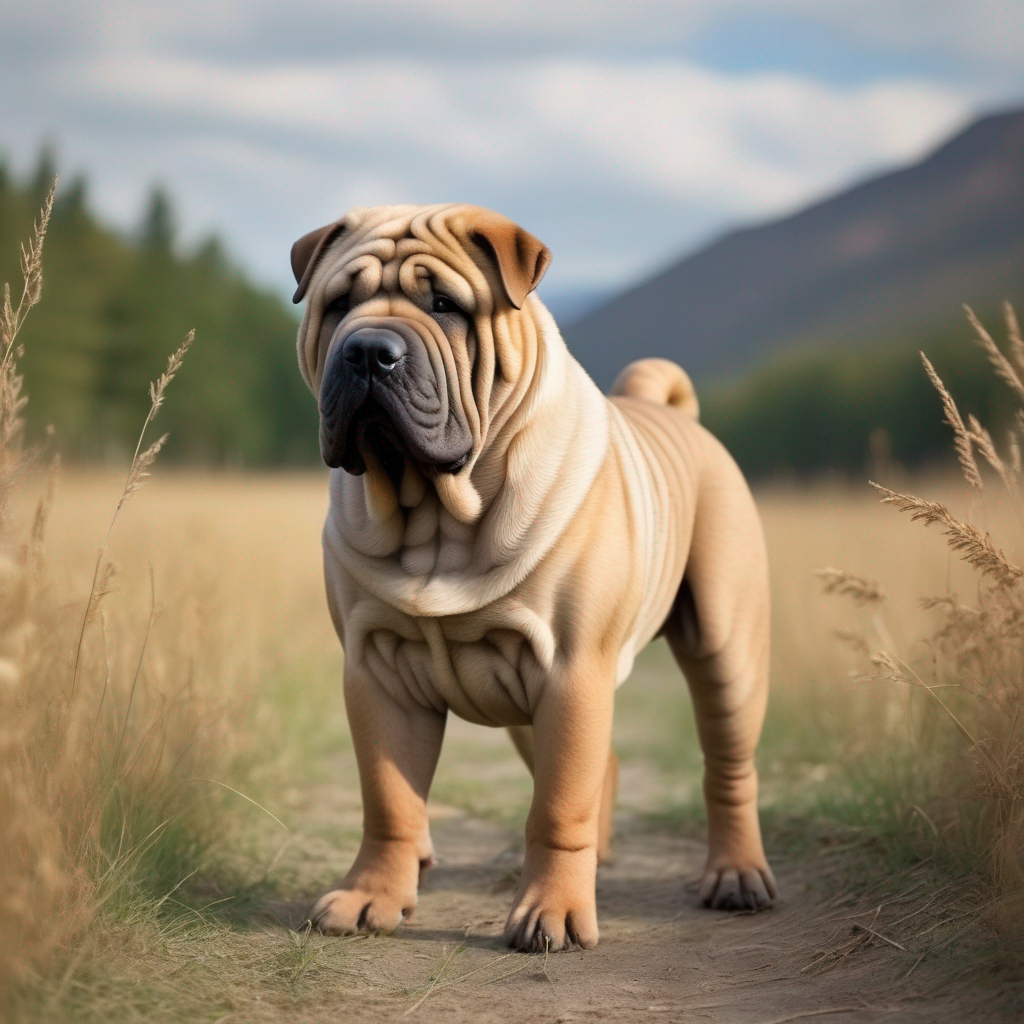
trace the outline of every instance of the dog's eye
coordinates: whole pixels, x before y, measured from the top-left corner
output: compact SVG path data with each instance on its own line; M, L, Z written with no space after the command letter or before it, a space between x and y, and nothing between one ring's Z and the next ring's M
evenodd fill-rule
M462 311L452 299L442 294L435 294L433 300L432 311L436 313L457 313Z
M326 315L332 315L345 316L349 310L350 306L350 297L348 292L340 295L327 305L325 312Z

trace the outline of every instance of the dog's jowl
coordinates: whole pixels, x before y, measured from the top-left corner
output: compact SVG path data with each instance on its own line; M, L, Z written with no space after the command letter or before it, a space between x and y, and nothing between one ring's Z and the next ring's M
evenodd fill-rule
M697 399L686 373L666 359L646 359L625 368L609 397L604 397L567 350L551 316L533 292L551 260L545 245L500 215L467 205L360 208L295 242L291 259L305 313L298 337L299 367L320 408L320 451L331 469L330 506L322 538L328 604L345 653L344 691L363 791L364 835L356 861L339 885L316 903L310 919L331 934L395 929L416 907L419 870L433 858L426 804L448 714L508 730L535 777L522 875L504 931L508 943L521 951L593 946L599 940L594 889L597 865L607 853L617 774L610 743L614 696L642 646L663 632L690 686L704 754L709 850L700 899L713 908L769 907L776 890L760 837L754 761L768 690L769 622L767 567L761 527L749 490L731 457L697 421Z

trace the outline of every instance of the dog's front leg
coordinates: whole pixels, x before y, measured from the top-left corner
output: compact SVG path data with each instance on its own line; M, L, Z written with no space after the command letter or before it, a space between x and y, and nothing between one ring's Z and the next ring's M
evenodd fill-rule
M552 677L533 714L535 791L526 829L526 850L522 875L504 933L508 945L523 951L562 950L575 944L588 949L598 942L595 890L599 815L610 747L614 688L613 666L590 663Z
M410 916L416 904L420 868L433 858L425 805L442 743L446 715L411 701L401 703L365 674L347 670L345 680L346 707L359 769L364 813L364 834L356 860L339 887L320 898L310 914L312 924L326 934L347 934L360 931L391 931Z

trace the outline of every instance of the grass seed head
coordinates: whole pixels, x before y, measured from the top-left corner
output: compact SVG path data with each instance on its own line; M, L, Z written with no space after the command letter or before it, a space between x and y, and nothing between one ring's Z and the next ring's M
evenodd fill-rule
M920 353L926 374L939 395L945 412L945 422L952 428L954 435L954 446L964 477L968 484L980 490L984 486L973 453L971 439L960 415L954 400L925 354Z
M909 512L913 521L920 521L927 525L941 525L949 546L960 554L962 559L1003 585L1014 585L1024 578L1024 569L1009 561L1000 549L996 548L988 534L983 534L974 526L956 519L943 504L893 491L870 480L871 485L883 495L881 503L894 505L900 512Z
M876 677L914 683L955 727L964 743L951 771L950 753L926 761L915 751L918 772L925 785L956 778L973 787L973 796L958 803L957 831L943 830L935 835L947 847L958 836L973 836L974 852L988 864L988 881L995 893L991 902L1007 908L1024 906L1024 691L1024 589L1020 585L1024 570L1005 555L987 532L952 514L947 505L889 489L873 482L883 501L927 526L936 525L943 531L948 547L980 572L976 606L965 605L952 594L920 598L921 607L942 613L940 624L926 640L928 658L902 662L883 649L869 658ZM976 448L1001 478L1024 530L1017 481L1021 471L1020 438L1024 432L1024 408L1016 410L1014 426L1008 432L1010 461L1000 458L990 433L974 415L964 423L948 390L922 353L926 373L940 395L948 423L953 428L955 452L968 485L980 489L981 482L973 452ZM976 339L997 375L1024 406L1024 348L1015 311L1008 303L1004 308L1010 353L1008 360L969 307L966 313ZM949 788L939 783L937 793Z
M870 661L881 677L895 681L904 681L906 677L903 671L889 653L883 650L877 652L870 657Z
M161 449L169 438L169 434L165 433L145 450L134 460L127 477L119 507L140 489L145 479L151 475L149 471Z
M885 599L885 591L879 583L840 569L825 567L814 572L822 582L825 594L836 593L852 598L857 604L877 604Z
M163 404L166 388L180 369L186 355L194 340L195 333L194 329L189 331L183 343L169 358L167 368L156 381L150 384L151 409L150 418L156 413Z
M984 327L970 306L964 306L969 322L974 329L976 342L986 353L997 377L1005 382L1019 401L1024 402L1024 384L1017 372ZM1015 315L1013 321L1015 326Z

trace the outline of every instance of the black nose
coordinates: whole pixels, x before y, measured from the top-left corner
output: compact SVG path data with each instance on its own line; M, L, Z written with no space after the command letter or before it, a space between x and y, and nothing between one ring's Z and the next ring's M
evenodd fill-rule
M405 340L397 333L386 329L366 327L355 331L344 341L342 349L343 358L353 371L362 376L384 377L391 373L405 355L407 350Z

